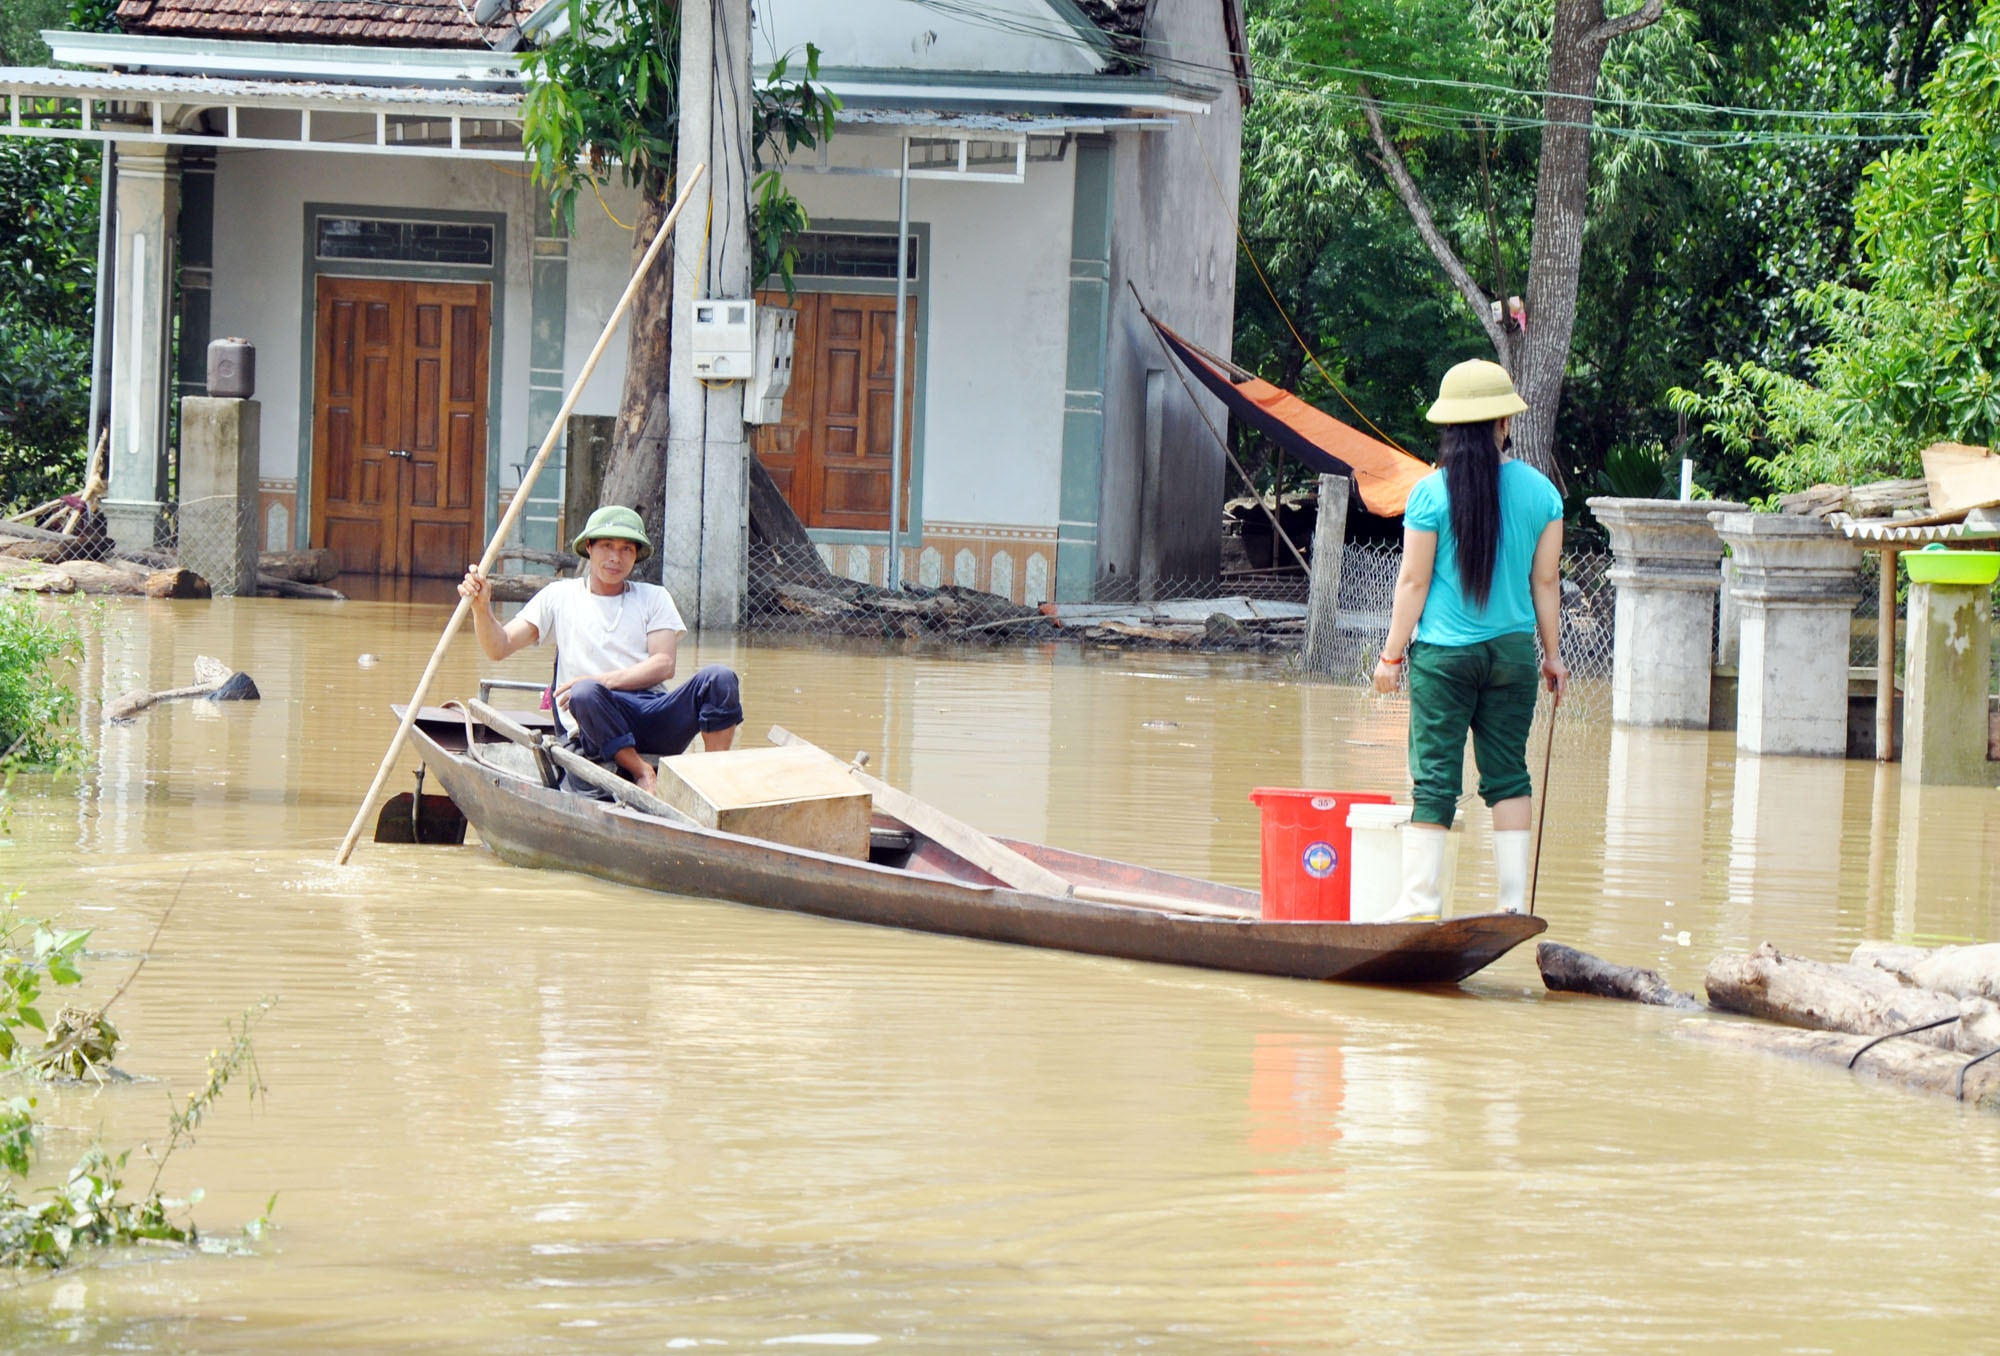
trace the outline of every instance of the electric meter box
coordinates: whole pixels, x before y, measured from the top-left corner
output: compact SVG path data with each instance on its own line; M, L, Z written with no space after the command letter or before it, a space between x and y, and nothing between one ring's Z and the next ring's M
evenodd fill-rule
M790 387L796 338L797 310L775 306L760 306L757 315L757 335L754 370L745 394L744 421L753 425L776 424L782 422L784 398Z
M756 350L757 322L757 304L752 300L698 299L693 302L692 349L693 369L698 376L711 380L745 380L751 377Z

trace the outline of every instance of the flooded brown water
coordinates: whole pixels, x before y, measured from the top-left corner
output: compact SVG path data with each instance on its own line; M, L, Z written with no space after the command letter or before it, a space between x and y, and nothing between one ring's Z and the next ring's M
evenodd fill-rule
M229 1020L267 993L280 999L257 1036L266 1101L230 1096L166 1179L218 1238L277 1201L274 1232L239 1255L126 1259L12 1289L0 1303L0 1346L11 1350L605 1352L855 1346L920 1351L1900 1352L1993 1350L2000 1218L2000 1122L1824 1070L1675 1040L1666 1012L1544 994L1526 949L1452 992L1398 992L1222 975L915 935L671 897L505 866L482 850L362 846L349 869L330 861L445 614L435 606L258 602L112 604L83 673L92 697L185 682L195 653L223 656L263 687L257 706L174 705L102 734L82 780L19 782L0 878L96 930L89 993L113 988L178 890L179 909L118 1010L126 1069L159 1081L43 1094L49 1165L67 1164L94 1133L116 1146L161 1136L167 1089L190 1090ZM1257 785L1404 790L1401 712L1355 691L1298 684L1274 661L1051 650L923 653L757 638L690 647L742 669L752 731L777 721L840 751L870 748L883 775L989 829L1254 886ZM1728 736L1615 733L1600 721L1559 727L1540 901L1554 937L1695 987L1715 950L1762 941L1833 958L1864 938L1985 939L2000 930L2000 793L1908 792L1869 765L1735 757ZM1470 810L1460 890L1487 888L1484 810ZM441 687L467 693L483 666L461 641Z

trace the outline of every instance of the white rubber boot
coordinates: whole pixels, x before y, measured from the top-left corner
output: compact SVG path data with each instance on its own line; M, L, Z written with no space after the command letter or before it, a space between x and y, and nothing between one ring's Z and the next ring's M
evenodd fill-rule
M1498 885L1497 912L1517 914L1525 913L1530 864L1530 831L1525 830L1495 831L1492 836Z
M1442 915L1441 879L1449 833L1434 826L1405 825L1402 831L1402 882L1397 902L1381 921L1422 921L1439 919Z

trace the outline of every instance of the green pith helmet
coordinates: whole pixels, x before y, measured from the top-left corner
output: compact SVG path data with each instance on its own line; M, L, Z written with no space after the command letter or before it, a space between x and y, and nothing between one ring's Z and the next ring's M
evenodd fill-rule
M1437 399L1427 412L1426 419L1435 424L1481 423L1525 412L1528 407L1518 394L1507 371L1497 363L1475 359L1456 364L1442 378Z
M573 548L578 555L587 555L589 542L599 539L614 539L634 542L638 548L637 560L644 561L652 554L653 549L639 514L631 508L618 505L606 505L594 511L573 543Z

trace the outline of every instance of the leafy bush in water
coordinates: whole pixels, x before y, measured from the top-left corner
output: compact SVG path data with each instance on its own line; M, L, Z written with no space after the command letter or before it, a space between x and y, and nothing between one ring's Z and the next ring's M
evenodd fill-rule
M72 727L77 696L67 680L81 653L80 633L70 613L27 597L0 595L0 767L22 764L60 765L74 755L75 737Z
M24 1201L14 1182L31 1172L36 1141L35 1098L23 1093L0 1099L0 1255L0 1267L63 1267L86 1245L109 1246L142 1242L193 1244L198 1238L193 1222L179 1217L200 1195L180 1203L159 1195L159 1174L175 1150L191 1140L208 1112L237 1074L247 1074L253 1099L262 1089L249 1034L253 1024L270 1005L268 998L230 1026L230 1043L210 1055L204 1086L172 1106L167 1143L158 1155L152 1184L137 1199L126 1196L124 1176L130 1152L112 1153L93 1145L57 1184ZM117 1038L104 1014L123 992L123 986L97 1011L64 1008L53 1028L40 1009L44 985L76 986L82 978L78 963L88 931L57 929L44 920L25 917L14 909L16 895L0 901L0 1067L20 1082L64 1076L78 1069L99 1077ZM48 1040L30 1044L29 1031L47 1033ZM262 1218L248 1232L262 1232Z

